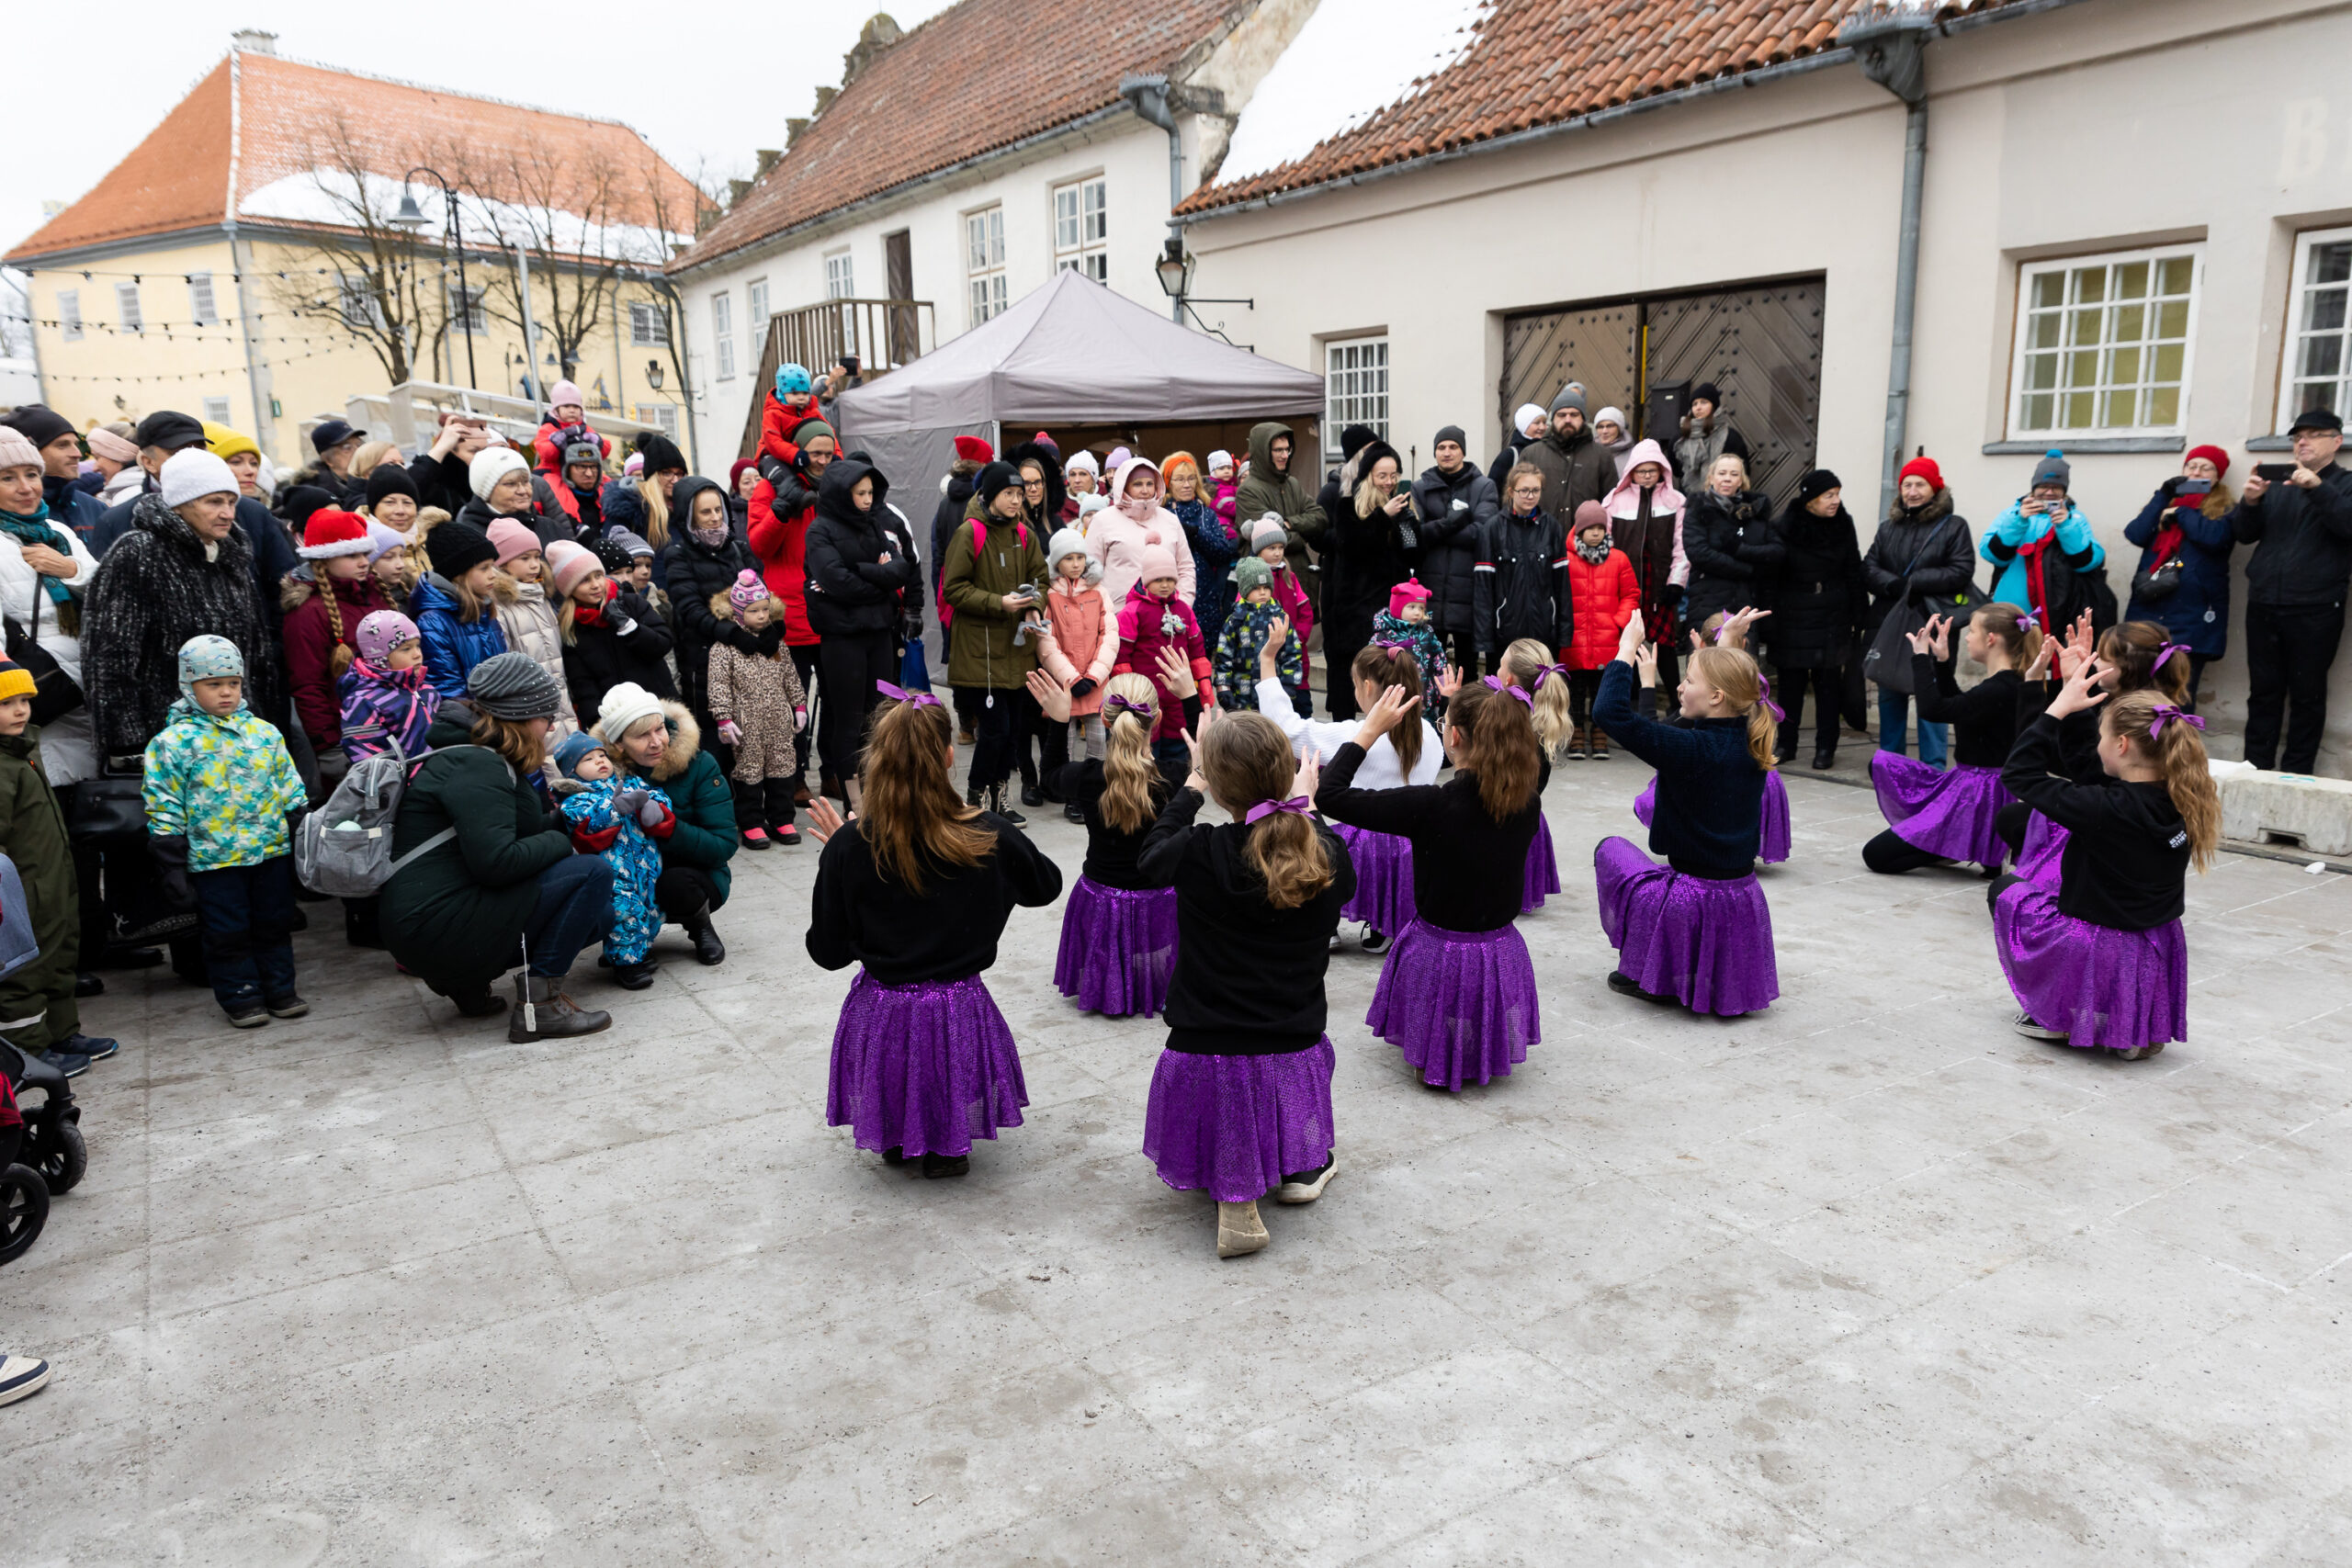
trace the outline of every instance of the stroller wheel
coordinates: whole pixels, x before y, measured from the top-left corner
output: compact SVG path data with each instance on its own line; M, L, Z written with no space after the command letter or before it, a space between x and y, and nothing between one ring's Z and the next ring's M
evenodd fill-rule
M0 1171L0 1266L14 1260L30 1248L40 1234L49 1213L51 1194L36 1170L22 1165L12 1165Z
M53 1141L46 1135L39 1141L45 1146L37 1151L38 1156L31 1163L51 1197L61 1196L74 1189L85 1175L87 1156L85 1140L77 1124L61 1120L55 1123Z

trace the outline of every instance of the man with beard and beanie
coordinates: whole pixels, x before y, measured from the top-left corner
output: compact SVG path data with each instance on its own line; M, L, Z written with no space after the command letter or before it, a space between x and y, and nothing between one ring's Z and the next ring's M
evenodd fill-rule
M239 516L237 480L227 464L208 451L183 448L163 464L157 489L134 501L135 525L102 559L84 605L84 681L103 758L133 763L162 728L181 694L176 672L179 649L194 637L211 633L232 643L243 659L245 700L254 712L282 725L285 699L277 642L254 575L252 545Z
M1693 386L1673 449L1683 493L1693 498L1704 492L1717 459L1727 454L1746 459L1750 456L1747 443L1722 412L1722 394L1716 383L1704 380Z
M1572 382L1564 388L1550 406L1548 432L1541 441L1532 443L1521 453L1519 463L1532 464L1545 479L1539 510L1556 519L1571 521L1583 502L1607 497L1614 484L1615 455L1597 441L1587 424L1587 394L1583 385Z
M1252 426L1250 438L1250 468L1238 488L1237 515L1255 522L1270 513L1280 515L1290 540L1285 552L1295 577L1313 604L1318 595L1319 577L1307 547L1311 543L1319 547L1328 528L1328 513L1314 499L1296 473L1296 445L1291 426L1271 420Z
M1467 680L1479 674L1476 649L1475 570L1484 529L1500 514L1500 501L1497 484L1466 458L1466 436L1461 426L1448 425L1436 432L1432 448L1434 462L1411 487L1418 552L1407 551L1407 561L1429 593L1429 624L1446 646L1450 664Z
M40 453L43 467L43 498L50 522L71 529L87 545L107 511L93 495L78 488L82 445L71 423L42 404L20 405L0 420L0 424L19 432Z

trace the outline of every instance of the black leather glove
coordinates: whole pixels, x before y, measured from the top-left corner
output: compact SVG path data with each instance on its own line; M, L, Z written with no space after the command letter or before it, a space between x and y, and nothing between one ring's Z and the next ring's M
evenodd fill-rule
M197 900L188 869L189 841L185 835L150 837L149 846L162 896L175 912L186 913L197 909Z
M1099 683L1091 678L1082 677L1071 683L1069 690L1071 696L1083 699L1096 690Z

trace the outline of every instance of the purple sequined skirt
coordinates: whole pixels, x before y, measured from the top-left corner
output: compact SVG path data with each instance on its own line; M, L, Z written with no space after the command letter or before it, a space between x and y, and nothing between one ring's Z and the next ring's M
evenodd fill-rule
M1107 886L1081 874L1072 888L1065 908L1054 979L1062 995L1077 998L1081 1010L1112 1017L1155 1015L1166 1001L1177 942L1177 897L1173 888L1129 890Z
M2071 831L2037 811L2030 812L2014 873L2053 895L2060 889L2064 852Z
M1760 809L1758 861L1765 863L1781 863L1789 858L1791 851L1791 818L1785 785L1777 769L1767 772ZM1656 804L1657 782L1654 776L1637 797L1634 808L1638 820L1645 827L1652 825Z
M1996 868L2007 862L2007 847L1996 831L1995 816L2013 799L2002 784L1999 768L1960 764L1949 770L1937 769L1897 751L1881 750L1873 754L1870 770L1882 813L1897 837L1916 848L1951 860Z
M907 1156L967 1154L975 1137L994 1139L1000 1128L1021 1125L1026 1090L1012 1034L980 977L899 986L884 985L861 970L844 1003L833 1041L827 1108L827 1124L853 1126L857 1147L876 1150L901 1148Z
M1427 1082L1457 1091L1466 1082L1484 1083L1504 1075L1526 1059L1528 1046L1540 1041L1540 1009L1531 961L1523 940L1512 925L1476 934L1443 930L1417 919L1397 939L1382 970L1366 1021L1375 1034L1400 1047L1405 1059Z
M1522 913L1531 913L1542 908L1547 896L1559 893L1562 889L1548 819L1539 810L1539 822L1525 864Z
M2066 1032L2073 1046L2128 1049L2187 1040L2187 946L2180 920L2145 931L2130 931L2101 926L2063 914L2052 891L2031 883L2015 882L2004 888L1994 906L1996 951L2013 993L2030 1019L2046 1028Z
M1691 1010L1733 1017L1763 1010L1779 995L1769 905L1754 874L1727 882L1690 876L1654 862L1630 840L1610 836L1595 848L1595 869L1600 912L1605 934L1619 953L1619 969L1648 993L1673 998Z
M1342 909L1342 919L1368 923L1374 931L1394 935L1402 931L1416 917L1413 891L1413 853L1410 840L1400 836L1376 832L1336 823L1333 829L1347 846L1358 879L1354 894Z
M1279 1185L1286 1175L1319 1169L1330 1156L1334 1139L1331 1087L1336 1054L1328 1037L1303 1050L1265 1055L1200 1055L1164 1050L1157 1066L1148 1096L1143 1150L1166 1185L1178 1190L1205 1189L1221 1202L1253 1201Z

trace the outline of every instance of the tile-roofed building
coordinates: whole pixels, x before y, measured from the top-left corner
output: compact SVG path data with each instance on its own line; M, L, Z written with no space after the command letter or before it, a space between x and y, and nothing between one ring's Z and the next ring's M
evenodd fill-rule
M1837 49L1839 27L1875 0L1476 0L1463 6L1465 38L1394 100L1270 167L1227 172L1182 203L1185 213L1203 213L1489 141ZM1367 28L1391 9L1391 0L1324 0L1316 29ZM2014 0L1961 0L1931 7L1940 17L1993 8ZM1311 71L1312 56L1303 54L1288 63ZM1412 0L1415 6L1443 6L1445 0Z

